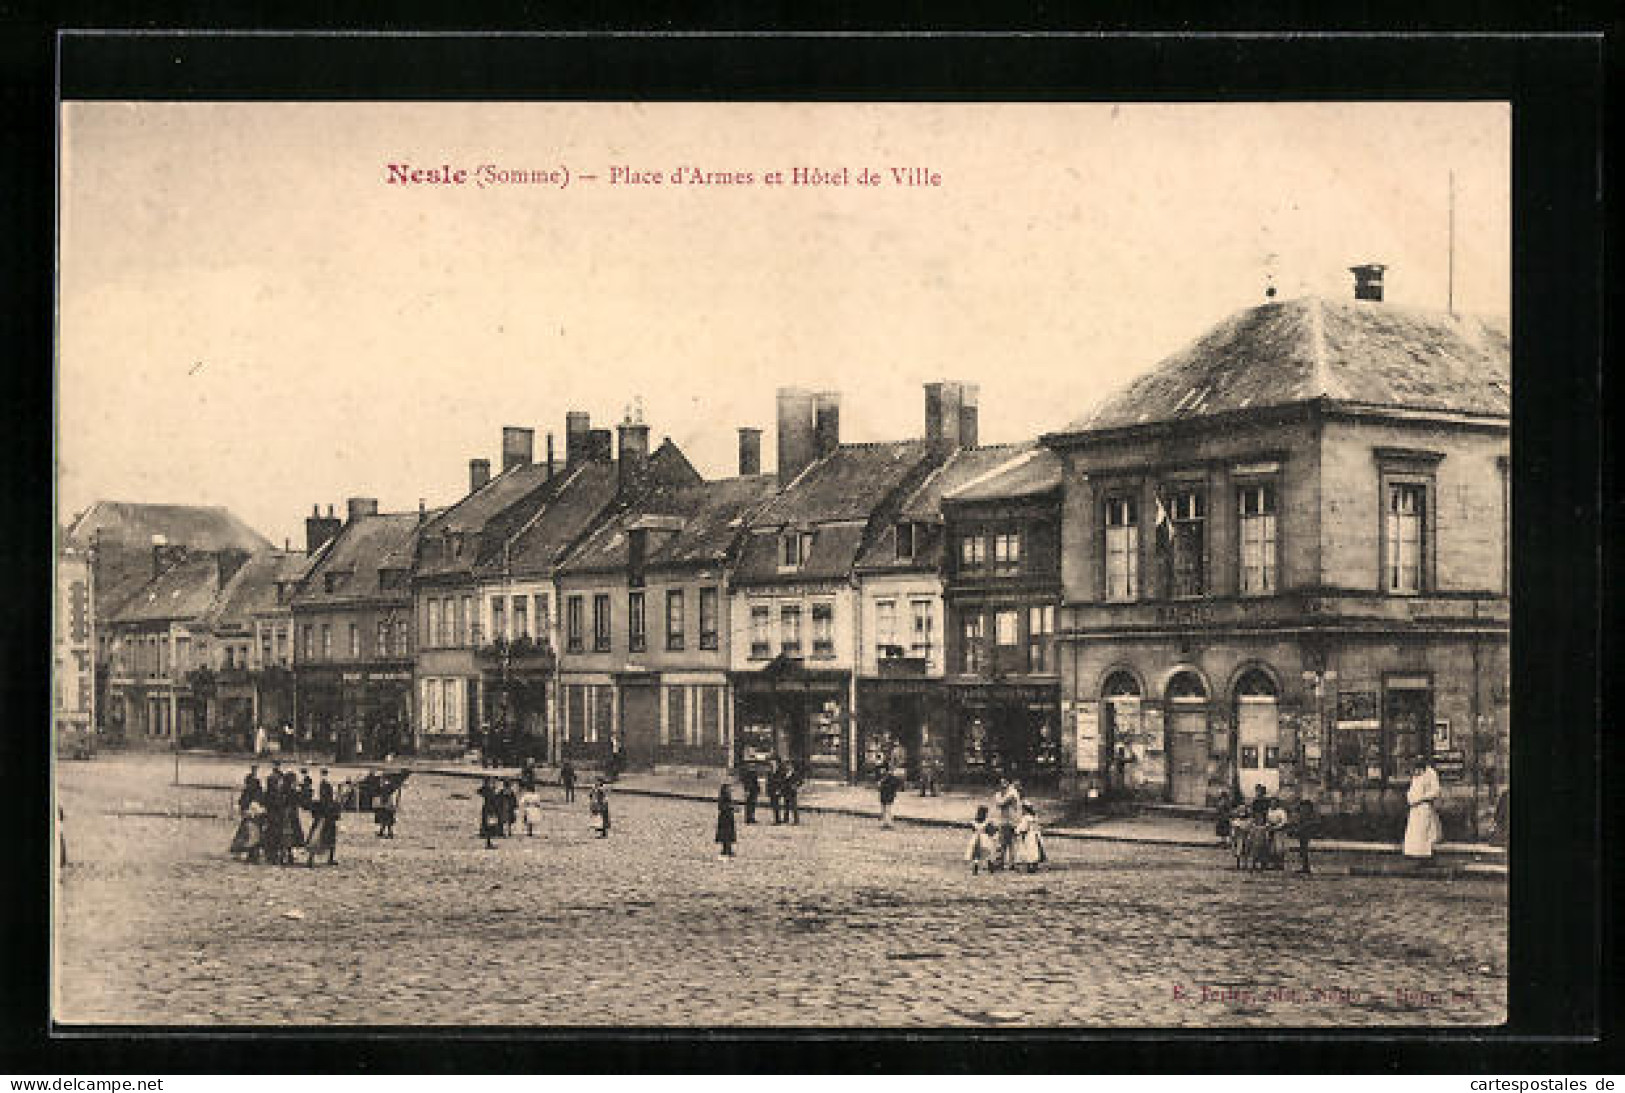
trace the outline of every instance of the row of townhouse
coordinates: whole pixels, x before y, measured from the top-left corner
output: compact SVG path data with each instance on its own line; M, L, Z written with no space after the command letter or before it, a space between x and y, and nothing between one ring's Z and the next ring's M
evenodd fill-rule
M775 474L761 474L761 431L741 428L738 476L704 482L669 439L651 453L647 426L629 414L614 437L578 411L567 415L565 461L533 462L530 429L504 429L502 472L473 460L467 496L441 510L381 516L367 499L352 501L346 521L312 517L304 571L284 606L294 640L295 716L301 734L365 751L460 751L472 741L506 740L535 758L715 770L782 757L817 777L861 779L882 766L938 761L949 781L989 780L1006 771L1075 796L1122 795L1204 807L1227 788L1315 794L1333 812L1399 809L1410 762L1433 759L1454 810L1477 818L1508 785L1510 356L1505 331L1481 320L1382 304L1379 268L1359 267L1357 298L1275 301L1237 313L1066 428L1021 444L980 446L976 387L948 382L925 385L923 438L883 443L842 443L837 394L780 390Z

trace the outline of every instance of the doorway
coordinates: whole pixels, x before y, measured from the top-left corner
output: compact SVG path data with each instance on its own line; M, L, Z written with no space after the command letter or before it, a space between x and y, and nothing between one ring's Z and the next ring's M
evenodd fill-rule
M628 768L650 770L656 763L658 744L659 705L658 697L660 690L653 682L621 684L621 715L620 736Z
M1169 797L1174 804L1206 806L1208 793L1208 766L1210 757L1207 697L1206 687L1193 671L1180 671L1168 683L1168 713Z
M1278 699L1274 682L1262 670L1250 669L1236 683L1237 746L1237 779L1241 792L1250 799L1261 784L1270 797L1279 794L1280 737Z

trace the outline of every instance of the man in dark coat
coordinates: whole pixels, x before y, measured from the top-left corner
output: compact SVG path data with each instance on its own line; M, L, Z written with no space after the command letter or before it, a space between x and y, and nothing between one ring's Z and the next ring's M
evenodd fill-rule
M575 801L576 772L572 764L567 759L562 762L560 770L560 777L564 792L564 798L567 803Z
M782 781L781 790L783 796L785 819L792 824L799 825L798 793L802 778L799 767L794 762L787 764Z
M878 782L878 791L881 810L880 819L882 828L891 828L893 824L893 809L902 782L890 767L882 772Z
M776 760L767 775L767 790L773 815L773 823L776 825L784 823L783 801L784 785L784 772L782 760Z
M755 814L761 790L760 778L752 767L746 766L741 772L741 780L744 792L744 823L749 824L755 824Z

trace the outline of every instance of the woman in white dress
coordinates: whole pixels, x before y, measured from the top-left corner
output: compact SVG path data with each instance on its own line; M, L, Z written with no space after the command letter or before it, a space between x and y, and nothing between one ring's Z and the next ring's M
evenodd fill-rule
M1435 803L1441 795L1440 781L1436 772L1425 758L1419 758L1407 792L1408 816L1404 838L1403 851L1405 857L1424 860L1432 858L1435 845L1439 840L1441 829Z

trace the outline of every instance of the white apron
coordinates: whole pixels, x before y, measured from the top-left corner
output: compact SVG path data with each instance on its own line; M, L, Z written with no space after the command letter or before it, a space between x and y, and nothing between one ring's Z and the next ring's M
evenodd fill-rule
M1434 803L1441 794L1440 783L1436 772L1429 766L1413 777L1407 792L1409 810L1403 845L1404 856L1416 858L1431 858L1441 834L1440 824Z

